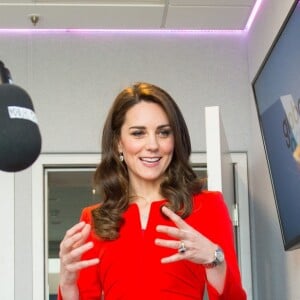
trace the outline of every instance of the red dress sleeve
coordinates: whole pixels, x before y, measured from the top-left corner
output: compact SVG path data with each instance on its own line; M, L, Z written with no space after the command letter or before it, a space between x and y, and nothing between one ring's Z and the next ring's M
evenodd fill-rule
M215 288L208 283L207 288L210 300L244 300L248 298L242 286L239 268L238 265L234 242L233 228L228 209L224 201L222 194L218 192L212 192L215 196L210 199L208 205L210 206L209 213L209 217L207 221L209 225L210 236L213 242L219 245L224 251L227 268L224 289L221 295L215 290Z
M100 281L99 276L99 265L95 265L81 270L78 277L77 284L79 291L79 300L97 300L101 299L102 290ZM81 260L88 260L94 258L99 257L99 241L92 232L86 241L93 241L94 247L82 255ZM91 210L96 207L93 206L83 209L80 219L80 221L84 221L87 223L91 224L92 222ZM59 287L58 292L58 296L57 300L63 300Z

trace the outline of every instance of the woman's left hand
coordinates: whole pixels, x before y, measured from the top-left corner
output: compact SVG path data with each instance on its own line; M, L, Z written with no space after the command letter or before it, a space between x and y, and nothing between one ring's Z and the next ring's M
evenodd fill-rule
M164 233L175 239L170 240L162 239L156 239L155 242L156 245L165 247L177 250L176 253L170 256L162 258L161 263L169 263L179 261L184 259L199 264L204 264L209 263L214 260L214 253L217 247L218 246L188 224L179 216L165 206L162 208L162 212L173 221L176 227L162 225L158 225L156 229L159 232ZM178 251L183 247L185 251Z

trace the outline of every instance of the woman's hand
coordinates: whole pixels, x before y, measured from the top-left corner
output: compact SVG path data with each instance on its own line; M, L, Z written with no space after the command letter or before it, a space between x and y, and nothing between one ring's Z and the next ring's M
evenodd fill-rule
M161 246L177 250L176 253L168 257L162 258L162 263L169 263L179 261L184 259L199 264L211 263L214 259L214 253L217 247L217 245L212 242L185 222L182 218L173 212L165 206L162 208L162 212L173 221L176 227L166 226L162 225L158 225L156 229L159 232L164 233L173 238L173 240L157 239L155 240L155 244ZM180 247L182 251L180 253Z
M68 230L65 235L60 245L60 251L59 255L60 259L60 286L62 291L66 287L74 288L76 285L78 274L81 269L94 265L100 262L98 258L80 261L83 252L84 253L90 249L94 246L92 242L86 242L89 235L91 229L90 225L84 222L80 222Z

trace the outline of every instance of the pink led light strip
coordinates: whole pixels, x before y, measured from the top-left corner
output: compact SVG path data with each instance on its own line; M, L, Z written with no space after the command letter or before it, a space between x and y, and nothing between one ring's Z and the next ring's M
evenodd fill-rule
M243 30L209 30L175 29L4 29L0 28L0 33L61 33L106 33L104 32L111 33L137 33L144 34L151 33L166 34L170 33L189 34L240 34L249 30L251 26L260 7L263 0L257 0L252 10L245 27Z
M252 24L259 9L262 3L262 0L257 0L255 4L249 17L244 30L247 31L249 30Z

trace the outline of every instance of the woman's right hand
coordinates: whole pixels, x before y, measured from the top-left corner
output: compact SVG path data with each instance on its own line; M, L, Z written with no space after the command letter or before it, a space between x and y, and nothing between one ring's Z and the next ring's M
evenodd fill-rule
M60 286L62 294L65 294L64 291L68 294L68 290L73 294L77 289L77 285L76 285L79 272L82 269L99 263L99 258L95 258L88 260L81 260L81 255L93 247L93 242L86 242L91 230L91 225L84 222L80 222L69 229L66 233L60 245L60 251L59 255L60 259Z

